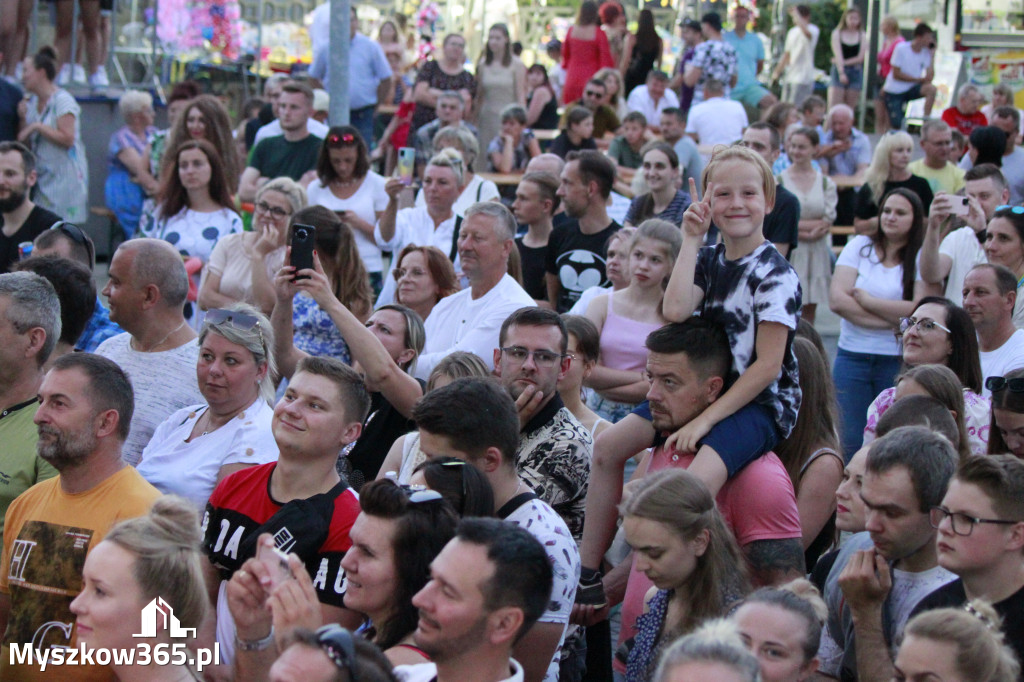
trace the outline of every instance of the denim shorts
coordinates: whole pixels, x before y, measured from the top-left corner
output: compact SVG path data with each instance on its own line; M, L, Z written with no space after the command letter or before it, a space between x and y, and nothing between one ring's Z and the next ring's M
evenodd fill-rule
M838 69L833 65L831 72L831 86L838 88L842 88L856 90L861 90L863 86L863 65L850 65L843 68L849 82L846 86L840 82Z

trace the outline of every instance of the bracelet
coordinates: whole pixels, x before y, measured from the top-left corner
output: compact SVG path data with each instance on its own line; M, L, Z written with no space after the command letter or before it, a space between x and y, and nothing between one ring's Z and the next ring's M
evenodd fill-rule
M241 651L263 651L271 647L274 641L274 630L273 625L268 635L262 639L254 640L243 640L238 637L236 632L235 640L237 649Z

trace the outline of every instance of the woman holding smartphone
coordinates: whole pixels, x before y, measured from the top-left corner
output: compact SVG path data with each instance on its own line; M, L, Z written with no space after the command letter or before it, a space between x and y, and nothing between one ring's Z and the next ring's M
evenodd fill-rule
M336 126L331 128L321 148L316 167L317 177L307 188L309 205L320 205L333 211L352 228L358 252L369 275L374 294L379 294L383 283L383 262L381 250L374 241L374 228L389 201L384 178L370 169L369 151L365 142L356 128L349 126Z

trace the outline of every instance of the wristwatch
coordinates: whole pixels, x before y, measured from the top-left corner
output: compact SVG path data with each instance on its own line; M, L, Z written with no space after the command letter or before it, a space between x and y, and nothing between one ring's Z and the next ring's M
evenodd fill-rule
M263 651L269 648L274 642L274 630L272 626L268 635L262 639L252 640L243 640L238 637L236 632L235 640L237 649L241 651Z

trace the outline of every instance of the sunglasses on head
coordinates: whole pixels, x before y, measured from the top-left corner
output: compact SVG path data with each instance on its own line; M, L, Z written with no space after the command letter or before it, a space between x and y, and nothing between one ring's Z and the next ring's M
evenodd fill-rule
M60 232L76 243L82 245L86 250L91 265L94 264L95 260L94 246L91 240L78 225L65 221L59 221L49 228L51 230L56 230Z
M218 308L208 310L204 318L204 325L214 326L224 324L229 324L240 331L249 331L256 327L260 337L260 341L266 355L266 347L260 322L258 318L252 315L246 313Z
M1020 206L1006 205L1001 205L996 207L995 212L1007 210L1012 213L1018 215L1024 214L1024 207Z
M354 134L350 133L345 133L341 134L333 134L328 136L327 143L329 148L339 148L355 144L356 138Z
M998 376L991 376L986 379L985 383L985 387L993 393L999 392L1006 389L1013 393L1024 393L1024 378L1009 378Z
M358 682L358 677L355 668L356 659L354 642L352 633L336 624L331 624L323 626L316 630L317 643L332 662L338 669L347 671L352 682Z

